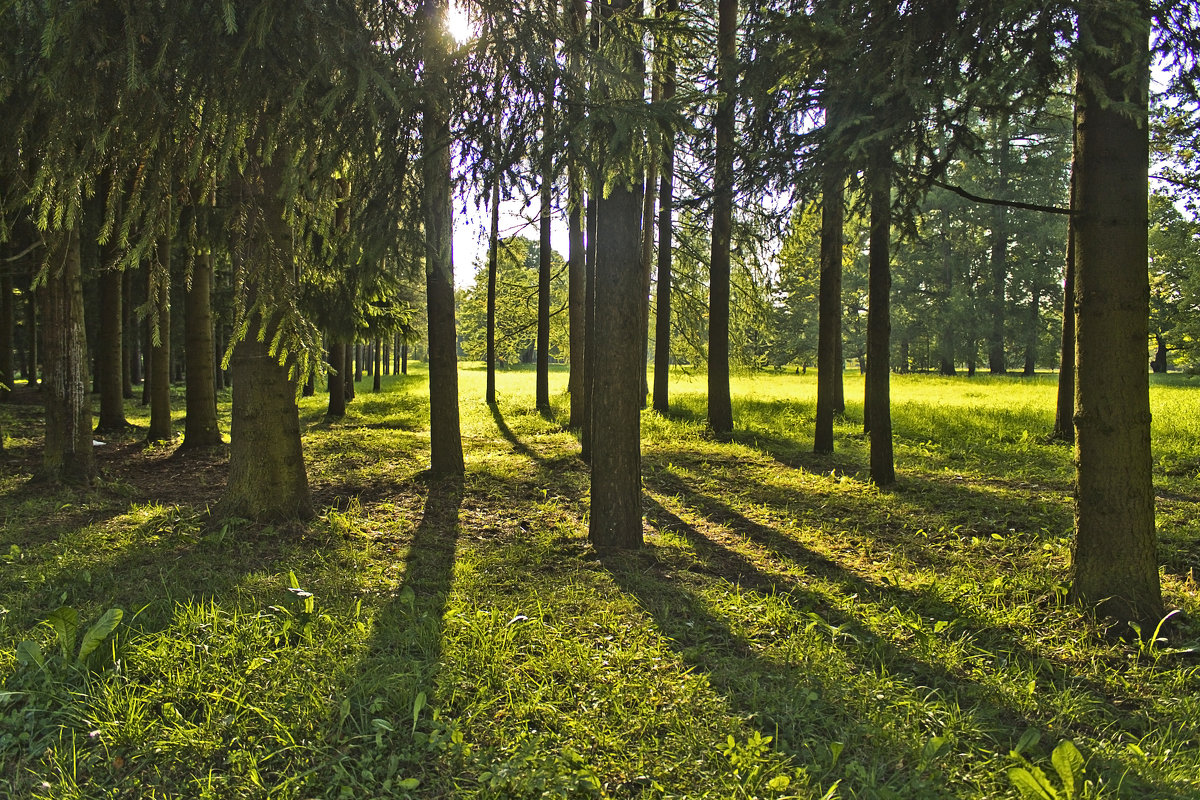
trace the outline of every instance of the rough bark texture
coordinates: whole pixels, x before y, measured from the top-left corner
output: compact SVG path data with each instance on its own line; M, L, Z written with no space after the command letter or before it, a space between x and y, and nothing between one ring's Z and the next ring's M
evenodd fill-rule
M181 447L187 449L217 446L223 443L217 417L215 370L215 351L213 337L213 318L211 298L213 267L211 253L197 254L193 266L191 282L185 295L185 383L186 413L184 438Z
M834 451L833 421L835 414L835 382L840 383L842 376L840 366L837 362L841 332L842 301L842 264L844 205L844 178L839 169L830 168L825 177L823 188L822 221L820 260L820 281L818 301L818 314L817 395L814 452L828 454Z
M97 475L93 451L91 406L88 394L88 369L84 320L80 243L77 229L52 233L46 279L40 290L45 392L45 439L42 467L35 479L52 483L90 484Z
M449 118L449 98L446 84L450 45L443 23L448 7L448 0L425 0L421 6L425 28L426 99L422 117L422 172L424 192L425 252L431 412L431 472L439 476L463 475L464 469L460 425L453 279L451 169Z
M122 431L129 426L124 414L124 403L122 358L123 310L122 295L123 273L113 269L106 269L101 272L98 278L100 300L99 305L99 326L96 357L97 367L96 379L99 385L99 416L96 431L102 433Z
M724 437L732 433L733 423L730 389L729 358L730 274L730 246L733 202L734 120L736 80L736 44L737 0L718 0L717 89L719 98L714 118L716 159L714 170L714 198L710 268L710 287L708 374L708 426L713 433Z
M234 346L231 362L233 377L230 460L227 490L220 504L220 514L260 520L301 519L311 517L313 512L302 451L295 382L289 378L287 366L270 354L267 343L259 340L258 325L253 325L246 339Z
M890 185L890 155L876 157L868 175L871 207L868 291L866 406L869 414L870 452L870 478L877 486L886 486L895 482L890 409L890 214L891 208Z
M122 361L121 366L123 399L133 399L133 384L135 377L135 363L140 357L137 351L136 318L133 301L133 270L125 269L122 273ZM136 378L140 381L140 366Z
M170 345L171 341L170 286L170 238L165 235L159 245L159 255L162 270L150 269L149 290L153 303L154 323L150 351L150 365L148 370L150 419L147 440L151 442L170 441L173 435L170 400L171 372Z
M219 514L262 520L281 520L311 517L313 510L302 451L295 382L289 375L289 366L270 352L268 344L274 337L277 321L256 316L250 322L245 339L236 344L231 357L232 389L231 437L228 483L219 505ZM241 202L249 204L247 230L254 232L252 240L242 242L235 250L245 282L246 306L252 308L257 296L259 281L271 281L276 293L296 291L291 232L283 219L285 210L281 199L283 155L277 152L273 165L251 165L251 175L243 184ZM286 298L277 296L274 300L283 303Z
M1147 270L1149 61L1147 33L1131 34L1129 20L1107 5L1080 9L1080 75L1077 85L1075 287L1077 385L1075 407L1076 504L1071 597L1113 619L1155 623L1164 614L1157 562L1146 348L1148 334L1149 290Z
M597 362L605 367L595 372L592 390L591 410L594 433L591 458L591 499L589 539L597 548L628 548L642 545L640 462L640 374L644 369L644 361L639 352L642 278L640 255L642 192L618 185L599 203L599 237L605 244L596 254L594 346Z

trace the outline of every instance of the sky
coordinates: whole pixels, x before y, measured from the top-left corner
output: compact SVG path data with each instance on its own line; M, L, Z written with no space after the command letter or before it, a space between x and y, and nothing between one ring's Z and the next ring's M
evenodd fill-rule
M473 200L456 199L455 208L453 255L456 289L467 288L474 284L475 264L486 260L490 219L489 209L485 206L476 208ZM537 216L539 207L536 202L527 207L521 199L502 201L499 227L502 238L514 235L522 235L534 241L538 241L539 231ZM568 231L565 218L556 213L552 218L551 247L566 259L568 249Z

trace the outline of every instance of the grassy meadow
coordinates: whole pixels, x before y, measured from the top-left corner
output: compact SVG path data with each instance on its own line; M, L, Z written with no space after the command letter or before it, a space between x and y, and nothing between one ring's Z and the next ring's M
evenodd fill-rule
M0 797L25 798L934 798L1196 798L1200 794L1200 597L1193 570L1200 565L1200 379L1156 378L1152 391L1160 552L1171 636L1106 630L1065 602L1072 525L1070 448L1044 440L1053 420L1055 378L893 376L898 487L882 492L866 482L867 442L861 431L862 378L847 375L848 411L831 458L811 454L816 375L760 374L735 378L733 442L705 436L704 375L674 377L672 415L642 415L646 548L625 555L599 555L587 546L588 475L566 421L565 370L552 373L553 419L533 412L533 372L501 371L497 407L483 404L483 369L466 364L460 374L467 477L461 485L428 480L427 388L423 374L384 378L380 394L365 379L343 420L326 421L324 395L301 400L305 450L319 517L306 524L271 527L208 516L223 482L224 453L174 455L172 447L142 445L147 413L132 402L126 410L138 429L97 449L105 480L93 490L51 491L26 483L40 456L40 409L29 400L0 405L6 440L0 477Z

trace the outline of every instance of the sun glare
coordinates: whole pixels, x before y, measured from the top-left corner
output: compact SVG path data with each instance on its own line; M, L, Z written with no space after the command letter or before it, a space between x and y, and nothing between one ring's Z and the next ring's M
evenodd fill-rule
M459 45L465 44L476 34L465 6L453 1L448 7L446 19L446 27L449 33Z

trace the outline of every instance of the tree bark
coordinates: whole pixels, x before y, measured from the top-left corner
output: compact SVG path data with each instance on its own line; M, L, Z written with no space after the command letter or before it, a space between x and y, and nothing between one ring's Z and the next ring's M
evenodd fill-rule
M353 376L354 368L354 345L351 343L347 343L342 346L342 361L341 378L343 386L343 392L344 402L347 403L354 399L356 395L355 385Z
M213 266L211 251L197 254L193 267L191 282L185 294L185 386L186 412L184 437L181 447L185 449L211 447L223 444L217 417L213 315L211 297Z
M341 343L331 342L328 348L328 360L329 368L327 378L328 396L327 418L340 418L344 416L346 411L345 368L345 345Z
M540 193L539 234L538 298L537 311L535 403L536 410L545 415L550 415L550 404L548 379L550 334L551 248L551 208L553 200L553 168L547 138L551 135L552 121L551 110L551 98L548 94L544 99L543 146Z
M606 244L596 253L596 298L594 347L597 361L606 367L595 372L591 408L595 435L592 445L589 541L598 548L628 548L642 545L640 461L640 373L645 363L639 352L642 280L641 275L640 238L642 191L618 185L599 203L599 236Z
M868 173L871 215L868 288L867 357L865 416L869 416L870 452L870 479L878 486L887 486L895 483L890 408L890 231L891 203L890 154L877 154Z
M718 0L717 69L717 84L718 100L714 119L716 159L714 170L714 200L710 268L710 288L708 375L708 427L718 437L732 434L733 422L730 389L729 354L730 281L730 246L733 202L734 120L736 81L736 52L737 0Z
M99 306L99 327L97 347L97 379L100 391L97 433L110 433L124 431L129 426L124 414L124 400L122 344L124 311L122 300L123 272L113 269L106 269L102 264L102 271L98 277L100 301Z
M818 300L818 337L817 392L814 452L828 454L834 451L835 382L841 383L841 370L837 360L841 336L843 231L844 211L844 176L839 165L830 164L824 174L820 255L820 280ZM831 111L827 106L826 112L829 116Z
M1147 269L1148 167L1149 8L1138 3L1145 29L1134 33L1126 16L1108 5L1079 9L1079 75L1077 84L1075 288L1077 386L1075 408L1076 503L1071 598L1117 620L1154 624L1164 615L1157 561L1146 346L1148 336L1149 290Z
M448 7L448 0L424 0L421 7L425 27L424 60L426 71L425 102L422 118L422 171L424 192L425 252L428 321L431 447L431 472L438 476L461 476L464 472L459 409L453 277L451 171L449 115L449 94L446 86L450 47L443 23Z
M171 263L170 256L171 238L167 232L158 244L160 264L157 271L152 265L149 270L149 293L154 311L154 327L152 333L148 378L150 383L149 402L151 412L147 440L151 442L170 441L173 435L170 394L171 384L171 360L170 277Z
M594 387L597 361L596 348L596 264L599 232L598 217L598 195L602 190L602 182L593 175L587 200L587 238L585 268L585 335L586 345L584 367L584 411L581 432L581 460L590 462L592 453L593 431L592 396Z
M125 400L134 398L133 383L140 379L140 364L137 363L140 358L137 346L138 339L137 334L136 314L133 299L133 269L124 269L122 273L122 350L123 354L121 367L122 377L122 395Z
M35 480L53 483L91 484L97 474L93 451L91 406L88 394L88 375L81 267L80 237L77 229L51 232L50 252L45 283L39 290L41 306L45 392L45 438L42 466Z
M38 345L40 334L37 303L33 286L33 279L31 275L29 282L29 289L26 294L25 315L25 340L26 344L23 367L23 376L29 387L36 387L38 383L38 374L39 358Z
M674 187L675 167L675 132L669 124L663 124L661 132L661 171L659 187L657 274L653 406L656 411L665 414L669 413L669 387L672 295ZM677 89L677 64L668 42L661 55L663 62L659 74L662 101L672 103ZM679 0L668 0L660 7L669 15L679 11Z
M313 512L301 442L296 383L289 375L289 366L269 350L279 323L278 317L264 319L256 313L248 323L246 336L234 346L231 358L232 388L231 438L228 483L219 505L219 514L262 520L304 519L312 516ZM297 291L291 231L285 223L282 195L284 154L276 152L272 165L250 164L248 177L241 184L241 202L248 204L247 231L262 231L234 249L243 276L246 308L253 310L261 284L272 284L275 304L282 304Z
M381 378L383 370L382 347L381 341L378 337L374 340L373 347L373 392L381 392Z

